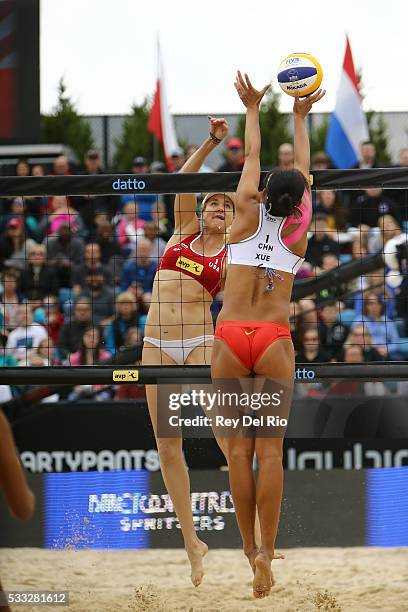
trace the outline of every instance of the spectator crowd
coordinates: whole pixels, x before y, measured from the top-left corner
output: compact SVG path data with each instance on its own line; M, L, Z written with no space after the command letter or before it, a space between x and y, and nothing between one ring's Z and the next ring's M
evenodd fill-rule
M71 196L2 198L0 222L0 286L1 365L89 365L102 362L127 348L135 348L140 352L156 267L173 230L173 196L138 195L115 196ZM323 290L291 305L291 324L297 362L310 364L329 361L363 362L406 359L404 338L408 335L408 277L404 273L399 284L388 282L388 275L381 269L339 285L331 283ZM387 241L408 232L408 197L404 190L385 190L378 188L361 191L318 191L313 193L313 213L305 262L298 274L298 278L309 278L326 273L347 262L358 260L382 249ZM20 159L15 168L16 176L68 175L74 173L67 158L61 155L55 159L51 169ZM234 136L226 142L225 162L217 170L224 172L241 171L243 163L243 142ZM135 174L166 172L164 164L155 161L149 165L143 157L136 156L129 171ZM85 157L81 174L93 175L103 173L100 157L96 150L89 150ZM364 143L361 148L361 168L380 167L373 143ZM294 152L290 143L279 146L277 168L288 169L293 168ZM177 148L172 155L173 170L178 171L197 147L193 145L186 151ZM327 169L331 163L322 151L312 156L312 170ZM114 393L102 388L92 390L94 396L104 399ZM400 152L400 165L408 168L408 147ZM214 319L221 306L222 297L220 292L213 307ZM3 387L0 401L7 399L12 392ZM77 386L70 396L75 397L87 390ZM208 166L202 166L202 172L212 172Z

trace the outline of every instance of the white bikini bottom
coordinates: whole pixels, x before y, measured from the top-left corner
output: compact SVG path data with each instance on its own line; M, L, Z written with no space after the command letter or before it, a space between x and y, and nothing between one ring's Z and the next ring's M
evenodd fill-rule
M168 340L162 340L150 337L144 337L144 342L148 342L158 348L170 358L178 365L184 365L190 354L197 346L206 346L209 341L212 347L213 335L205 335L186 339Z

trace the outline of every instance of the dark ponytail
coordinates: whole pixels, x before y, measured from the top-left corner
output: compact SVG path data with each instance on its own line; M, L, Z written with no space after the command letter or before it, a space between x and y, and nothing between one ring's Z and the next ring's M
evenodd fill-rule
M291 170L289 171L277 171L270 174L266 183L266 199L265 204L268 212L274 216L279 217L298 216L300 213L298 207L300 204L306 185L306 181L302 173L297 170Z

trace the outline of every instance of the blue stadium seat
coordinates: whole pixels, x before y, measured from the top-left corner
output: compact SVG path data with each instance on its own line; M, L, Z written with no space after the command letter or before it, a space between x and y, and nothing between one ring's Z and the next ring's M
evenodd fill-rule
M340 254L339 259L341 264L347 263L352 260L352 255L350 254Z
M403 337L405 333L406 328L406 324L404 319L395 319L395 321L398 333L401 337Z
M356 319L357 315L356 311L353 309L345 309L338 313L337 321L347 326L350 326L353 322Z
M398 351L402 353L406 359L407 357L408 359L408 337L401 337L399 342L398 343Z
M147 315L141 315L139 319L139 328L140 328L143 335L144 337L145 323L146 325Z

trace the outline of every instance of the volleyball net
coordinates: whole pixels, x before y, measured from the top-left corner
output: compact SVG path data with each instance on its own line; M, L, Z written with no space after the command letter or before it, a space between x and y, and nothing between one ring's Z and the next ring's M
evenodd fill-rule
M0 382L3 386L3 402L12 399L22 385L71 385L74 399L76 386L94 386L91 392L100 399L113 399L115 386L136 381L141 385L163 379L209 380L209 366L140 366L146 316L151 306L153 281L159 260L174 229L174 194L197 194L197 215L204 194L236 192L240 173L169 174L21 177L0 177L1 226L0 263L2 277ZM298 370L315 372L312 380L345 377L376 382L408 379L408 276L408 174L405 168L317 171L312 174L313 210L306 260L295 279L290 310L290 319ZM218 293L211 307L213 322L222 306L222 291ZM261 187L267 173L261 176Z

